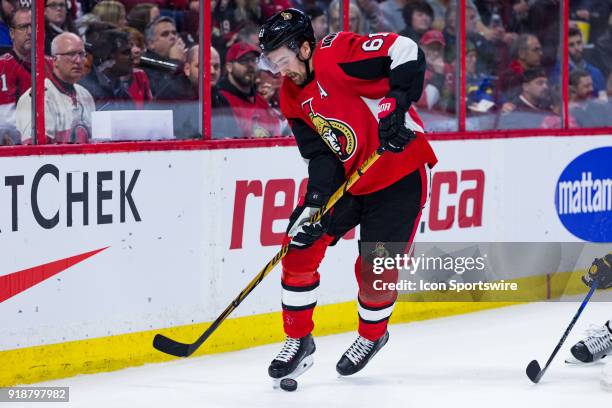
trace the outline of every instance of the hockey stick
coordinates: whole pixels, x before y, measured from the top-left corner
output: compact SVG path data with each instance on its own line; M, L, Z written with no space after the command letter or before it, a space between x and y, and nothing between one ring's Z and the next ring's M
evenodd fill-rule
M526 374L533 383L538 383L550 365L552 361L564 343L567 337L577 321L582 312L586 306L597 287L598 283L596 280L592 284L590 289L566 330L546 363L545 367L542 370L536 359L530 362L526 369Z
M153 346L158 350L165 353L179 357L187 357L194 353L254 289L274 268L288 252L289 248L289 244L284 244L279 251L253 279L249 283L206 330L202 334L194 343L183 343L169 338L161 334L156 334L153 341ZM383 147L380 147L367 158L356 171L351 174L347 179L335 192L329 199L325 205L311 217L310 222L314 223L320 220L321 216L329 211L340 199L366 172L381 156L385 151Z

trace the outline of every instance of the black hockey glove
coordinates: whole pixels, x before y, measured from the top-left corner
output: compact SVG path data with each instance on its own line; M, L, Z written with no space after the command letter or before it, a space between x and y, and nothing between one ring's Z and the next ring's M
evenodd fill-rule
M403 102L404 97L399 93L391 93L380 102L378 106L379 110L378 116L379 120L379 124L378 128L380 145L391 152L398 153L402 152L409 143L416 138L416 134L405 126L405 120L407 108Z
M582 277L582 281L589 287L596 281L598 282L598 289L606 289L612 287L612 252L603 257L595 259L586 274Z
M325 214L320 220L314 223L310 223L310 218L320 209L327 199L317 192L307 192L305 199L304 204L297 206L290 217L287 233L291 238L289 246L293 248L303 249L310 246L326 232L329 226L329 213Z

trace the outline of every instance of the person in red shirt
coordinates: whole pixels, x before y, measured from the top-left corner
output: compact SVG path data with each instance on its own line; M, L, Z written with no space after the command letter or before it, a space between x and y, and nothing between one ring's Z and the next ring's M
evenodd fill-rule
M257 63L260 52L258 48L245 42L238 42L229 49L226 55L226 63L227 77L221 80L219 84L220 93L228 102L240 131L239 137L246 138L280 136L280 121L266 100L256 91Z
M18 143L19 138L16 132L16 124L15 109L19 97L31 87L31 63L30 54L32 47L32 19L30 9L18 8L12 15L10 33L13 43L13 49L0 57L0 144L11 144Z
M282 263L282 311L286 343L269 367L269 375L276 379L298 375L310 366L315 348L311 332L314 326L312 319L319 283L318 268L327 248L359 224L361 243L374 243L377 250L365 252L366 245L362 245L354 267L358 283L359 336L337 362L336 369L342 375L350 375L362 369L388 340L387 324L397 297L397 291L375 290L373 278L391 282L397 279L397 269L386 270L383 275L373 275L372 263L376 253L403 254L414 236L427 195L427 169L438 161L424 134L423 124L412 105L421 95L426 67L423 52L413 40L393 33L381 33L362 36L348 32L331 33L316 45L310 19L298 9L286 9L267 20L260 32L260 46L263 52L260 63L272 72L280 72L284 79L281 89L281 108L293 131L301 156L307 160L309 180L306 193L290 218L286 241L290 247ZM322 206L348 175L354 172L379 146L387 150L378 160L320 221L312 223L308 220Z

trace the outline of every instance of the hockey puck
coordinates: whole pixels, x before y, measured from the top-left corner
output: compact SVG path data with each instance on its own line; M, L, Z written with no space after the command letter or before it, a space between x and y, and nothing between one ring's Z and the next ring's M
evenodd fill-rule
M280 384L280 388L286 391L287 391L291 392L296 390L298 385L297 381L293 379L289 378L285 378L281 380Z

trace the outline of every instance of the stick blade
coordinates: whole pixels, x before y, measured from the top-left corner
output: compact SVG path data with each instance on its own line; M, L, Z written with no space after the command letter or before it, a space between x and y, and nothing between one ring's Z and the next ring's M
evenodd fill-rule
M538 383L540 379L539 377L540 371L541 373L541 368L537 360L532 360L529 364L526 369L526 373L530 380L534 383Z
M153 341L153 347L158 350L164 353L178 357L187 357L192 354L191 345L175 341L161 334L156 334Z

